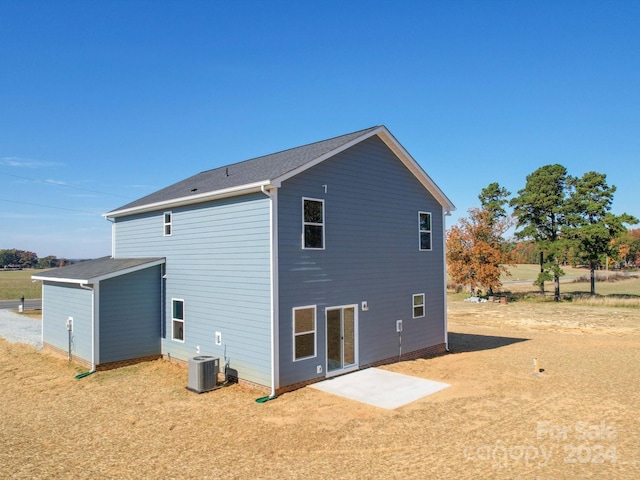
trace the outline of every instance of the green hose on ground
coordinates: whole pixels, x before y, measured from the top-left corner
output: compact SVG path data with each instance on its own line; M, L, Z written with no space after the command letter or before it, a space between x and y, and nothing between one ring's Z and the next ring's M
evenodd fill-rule
M276 396L266 396L256 399L256 403L264 403L270 400L276 399L278 397Z

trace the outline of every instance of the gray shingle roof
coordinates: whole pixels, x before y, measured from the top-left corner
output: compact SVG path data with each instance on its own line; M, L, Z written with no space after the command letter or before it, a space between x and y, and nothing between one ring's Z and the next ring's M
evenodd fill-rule
M361 136L365 135L379 127L372 127L367 129L321 141L233 164L202 172L120 207L113 212L141 207L148 205L170 201L176 199L247 185L279 177L314 160L331 151L340 147Z
M88 283L116 276L122 272L129 271L133 271L164 262L164 257L142 258L121 258L103 257L97 259L79 262L65 267L52 269L31 277L35 280L66 281L74 283Z

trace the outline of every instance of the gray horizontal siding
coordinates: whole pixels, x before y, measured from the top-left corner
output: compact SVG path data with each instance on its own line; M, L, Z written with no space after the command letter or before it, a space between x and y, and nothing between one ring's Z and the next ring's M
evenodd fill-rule
M271 346L270 325L271 313L270 290L270 201L264 194L256 194L173 209L172 236L163 236L163 211L117 219L115 225L115 257L166 256L166 271L165 294L166 300L164 334L162 341L162 352L185 361L198 353L217 356L224 361L225 355L230 367L236 370L241 378L265 385L270 385ZM185 303L185 343L171 340L171 298L183 299ZM221 332L224 346L215 345L215 331Z
M64 351L68 351L68 332L66 327L67 317L73 317L72 347L72 355L80 358L88 362L92 362L92 292L75 285L44 281L43 286L43 341Z
M99 349L99 363L106 363L161 354L160 338L161 332L161 266L156 266L103 281L100 285Z
M442 207L379 139L373 137L285 182L279 192L279 227L280 385L283 386L316 377L316 365L325 366L325 307L368 303L369 311L359 311L359 364L365 364L398 355L398 335L395 330L396 320L402 319L404 328L402 343L404 353L444 342L444 291ZM311 304L318 304L318 357L292 363L291 308ZM326 247L324 251L302 250L301 245L301 221L302 197L325 199L325 227ZM432 212L432 251L419 251L418 232L418 211ZM426 293L426 317L412 319L412 297L413 293Z

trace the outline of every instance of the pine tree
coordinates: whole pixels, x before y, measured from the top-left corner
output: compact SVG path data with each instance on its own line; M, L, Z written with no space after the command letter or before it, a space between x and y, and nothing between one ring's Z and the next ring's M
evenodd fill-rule
M544 282L553 278L554 282L554 300L559 301L560 297L560 276L565 275L560 267L559 260L563 249L561 231L566 224L565 215L565 209L567 172L566 168L558 164L542 166L526 177L526 183L524 188L518 191L518 196L511 200L510 204L514 209L513 214L516 219L516 227L520 229L514 234L521 239L531 238L535 240L539 247L541 255L541 272L536 282L544 293ZM546 262L542 260L542 256L546 252Z
M568 236L574 243L578 257L588 264L590 271L590 289L591 295L595 295L595 271L603 257L614 255L615 245L614 239L626 230L624 224L635 224L639 221L634 217L625 213L618 215L610 213L613 197L616 190L616 186L608 186L605 174L589 171L579 178L571 177L567 180L570 192L567 202L567 221L571 228L568 232Z

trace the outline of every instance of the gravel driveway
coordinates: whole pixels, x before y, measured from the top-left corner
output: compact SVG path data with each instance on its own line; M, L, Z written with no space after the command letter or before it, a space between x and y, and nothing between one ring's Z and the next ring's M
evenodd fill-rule
M42 348L41 337L41 321L15 313L7 308L0 310L0 337L12 342L26 343Z

